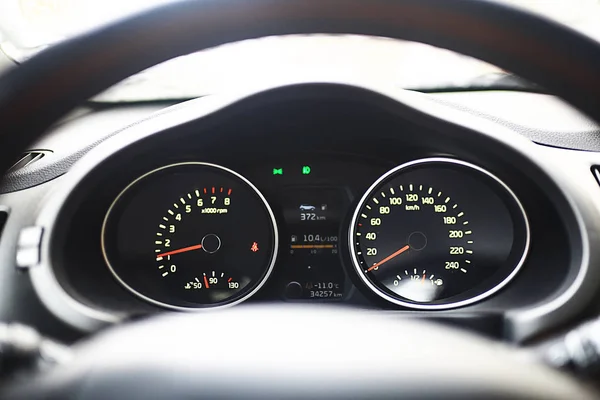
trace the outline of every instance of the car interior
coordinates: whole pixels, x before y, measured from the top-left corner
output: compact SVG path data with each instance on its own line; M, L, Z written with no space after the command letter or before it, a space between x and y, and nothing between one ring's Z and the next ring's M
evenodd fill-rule
M24 46L20 41L0 40L0 273L0 399L190 399L215 398L266 399L600 399L600 41L580 30L511 1L465 0L185 0L156 2L53 41ZM37 16L69 2L21 1L19 12ZM0 33L17 29L0 16Z

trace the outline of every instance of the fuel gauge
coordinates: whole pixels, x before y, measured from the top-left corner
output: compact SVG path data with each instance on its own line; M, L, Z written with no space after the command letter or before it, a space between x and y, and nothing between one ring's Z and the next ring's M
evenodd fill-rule
M444 289L444 281L442 277L432 273L428 273L426 269L420 270L414 268L411 270L404 270L402 274L397 274L393 279L392 285L389 285L394 292L400 296L415 301L424 302L433 300L442 294Z

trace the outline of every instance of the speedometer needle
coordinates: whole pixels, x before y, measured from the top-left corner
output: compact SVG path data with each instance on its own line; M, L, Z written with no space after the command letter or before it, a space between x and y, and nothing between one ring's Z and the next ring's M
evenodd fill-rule
M164 257L172 255L186 252L201 249L203 245L199 244L195 245L167 252L156 255L157 259L159 257Z
M410 245L405 245L405 246L395 252L382 260L379 262L374 264L366 270L369 272L385 263L390 260L410 249Z

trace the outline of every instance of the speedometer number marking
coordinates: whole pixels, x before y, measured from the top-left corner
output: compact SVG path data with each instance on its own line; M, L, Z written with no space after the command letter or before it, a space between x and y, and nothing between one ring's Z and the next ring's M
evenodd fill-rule
M443 199L443 191L438 191L437 197L428 196L435 190L432 186L424 191L424 184L408 183L409 192L402 197L386 197L384 191L380 191L380 199L377 195L371 199L373 204L378 205L375 209L378 217L371 218L363 212L361 218L369 219L371 227L381 228L384 223L382 218L391 213L394 208L402 205L402 211L433 213L440 216L442 223L448 227L447 235L449 239L455 239L459 242L467 235L471 235L473 230L465 231L454 227L465 215L464 211L455 212L451 214L446 204L451 201L451 197L447 196ZM368 268L364 269L365 272L377 271L380 265L388 261L390 257L382 258L375 243L366 248L366 253L360 261L361 265L370 264ZM473 250L465 248L464 244L472 245L474 240L464 241L462 246L450 245L448 249L449 254L453 256L461 256L473 254ZM449 261L445 262L445 269L451 271L456 270L466 274L468 269L460 267L461 263L471 264L471 260L464 257L458 260ZM371 230L364 234L359 227L356 232L357 237L363 236L368 241L376 241L378 232ZM401 248L400 252L391 254L394 257L411 248L411 243ZM394 188L389 186L388 193L395 194ZM399 185L400 192L404 192L404 185ZM373 210L372 206L366 205L366 210ZM381 261L372 261L379 256ZM468 225L468 219L461 224ZM418 251L422 250L417 244ZM362 251L357 254L362 255ZM418 187L417 191L413 190Z
M367 288L388 301L403 306L422 309L444 309L468 304L495 293L512 279L523 264L529 245L529 227L522 205L506 185L490 173L476 166L462 161L445 158L430 158L410 162L393 169L382 176L367 190L354 213L349 236L349 244L354 267Z

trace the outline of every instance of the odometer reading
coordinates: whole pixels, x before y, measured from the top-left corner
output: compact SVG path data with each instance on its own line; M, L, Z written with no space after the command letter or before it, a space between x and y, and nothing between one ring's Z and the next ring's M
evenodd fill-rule
M448 159L429 159L406 164L387 173L366 193L355 213L350 234L350 246L357 272L369 287L382 297L397 304L418 308L447 308L466 304L491 294L507 282L516 272L523 262L529 240L526 217L517 199L503 183L488 173L470 164Z

